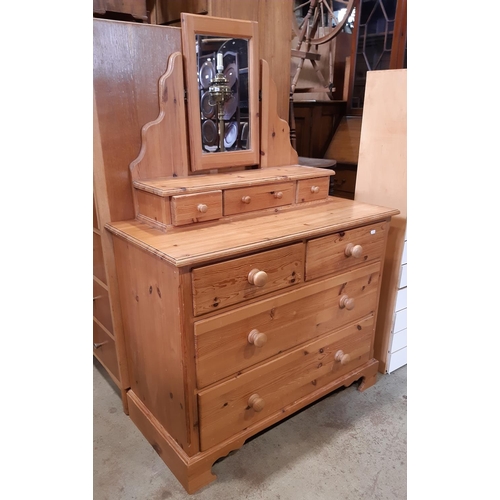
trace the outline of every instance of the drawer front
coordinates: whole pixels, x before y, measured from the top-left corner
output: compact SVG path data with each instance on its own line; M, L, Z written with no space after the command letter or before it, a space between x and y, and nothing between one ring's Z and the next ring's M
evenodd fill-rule
M239 303L245 300L256 297L303 282L304 256L304 245L300 243L276 249L196 269L192 270L192 281L194 314L198 315L221 309L230 305Z
M113 333L113 326L111 314L110 303L108 294L107 290L94 280L93 283L93 315L109 332Z
M119 380L119 373L115 342L94 320L93 323L93 352L102 364Z
M93 275L104 283L107 283L104 261L103 251L102 247L101 236L95 232L93 232Z
M200 428L200 450L204 451L237 433L276 413L286 406L355 369L371 359L372 341L374 324L373 315L358 322L345 327L243 374L236 378L198 393Z
M284 182L243 188L224 190L224 215L232 215L292 204L295 198L295 182Z
M205 320L197 321L194 326L197 387L201 388L241 371L269 358L373 313L376 307L380 277L380 262L282 294Z
M176 226L198 222L218 219L222 217L222 191L212 191L204 193L185 195L173 196L171 200L171 212L172 224Z
M329 177L322 177L319 178L300 180L297 183L297 203L319 200L324 199L328 197L329 189Z
M383 254L385 246L386 237L389 227L389 222L383 222L341 232L311 240L307 242L306 257L306 281L334 273L340 272L361 264L379 260Z

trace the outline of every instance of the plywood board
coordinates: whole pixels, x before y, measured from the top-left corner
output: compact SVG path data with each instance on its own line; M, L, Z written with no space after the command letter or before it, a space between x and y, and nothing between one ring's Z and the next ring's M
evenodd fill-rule
M368 71L367 76L360 140L355 193L355 200L399 209L400 214L392 218L387 246L375 340L375 356L380 362L379 368L382 373L386 373L387 356L399 282L400 270L405 239L407 215L407 69Z

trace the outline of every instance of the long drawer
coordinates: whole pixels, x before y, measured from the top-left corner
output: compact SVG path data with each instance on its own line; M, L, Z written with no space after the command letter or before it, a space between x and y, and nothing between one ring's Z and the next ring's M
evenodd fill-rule
M303 282L304 264L304 247L302 243L298 243L280 248L257 253L251 256L234 259L221 263L194 269L192 273L193 305L195 316L223 308L256 297Z
M194 326L197 384L200 389L247 368L255 364L365 316L375 311L380 275L380 263L377 262L279 295L205 320L197 321Z
M358 265L375 261L380 259L384 251L385 245L385 236L390 224L386 221L358 228L353 229L314 239L307 242L305 271L306 281L314 279L334 273L340 272Z
M202 452L239 432L275 413L284 407L342 376L371 359L372 343L374 322L372 314L370 316L314 341L226 382L207 389L198 393L200 428L200 443Z

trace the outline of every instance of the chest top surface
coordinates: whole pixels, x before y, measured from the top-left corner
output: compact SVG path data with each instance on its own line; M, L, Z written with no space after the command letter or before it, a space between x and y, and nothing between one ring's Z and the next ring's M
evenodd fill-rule
M306 238L320 236L390 218L399 212L394 209L371 205L340 198L331 197L320 204L269 214L244 218L229 218L212 223L175 228L165 232L137 220L124 221L108 224L107 228L114 234L178 267L189 266L253 251L260 250Z

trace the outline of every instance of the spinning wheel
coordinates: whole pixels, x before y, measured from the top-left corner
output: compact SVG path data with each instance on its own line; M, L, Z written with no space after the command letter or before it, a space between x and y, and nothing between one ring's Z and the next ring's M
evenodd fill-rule
M328 61L329 75L326 79L317 63L321 57L318 51L318 46L332 41L342 30L346 25L354 7L355 0L308 0L304 2L295 0L293 9L294 13L292 17L292 29L297 39L296 49L292 51L292 57L300 58L296 71L292 79L291 90L291 97L295 91L308 92L326 92L329 98L333 100L333 93L335 89L333 83L333 54L331 45L328 51ZM297 82L306 59L310 61L322 86L318 88L296 89Z

